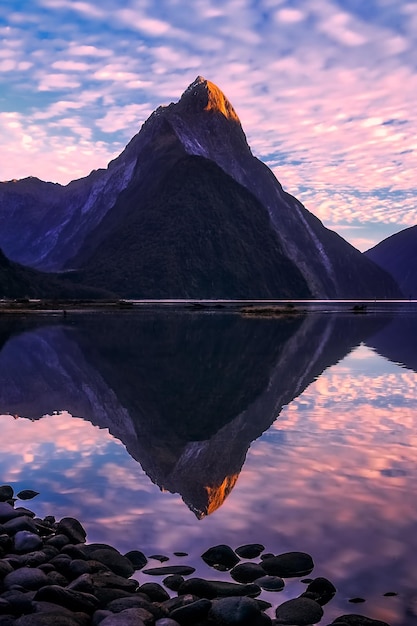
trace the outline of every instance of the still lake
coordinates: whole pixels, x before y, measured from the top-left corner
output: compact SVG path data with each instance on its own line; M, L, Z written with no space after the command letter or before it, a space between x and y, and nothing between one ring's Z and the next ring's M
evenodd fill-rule
M229 580L229 575L209 568L199 557L206 548L223 542L235 548L245 543L262 543L268 552L306 551L313 556L315 567L311 576L326 576L338 587L336 596L325 608L324 625L343 613L358 613L399 626L417 624L417 305L373 308L365 314L353 314L349 308L269 319L243 316L235 309L191 311L184 306L147 308L117 313L77 313L0 316L0 483L41 492L28 506L38 515L75 516L87 530L87 541L111 543L123 553L135 549L169 556L169 564L191 564L197 568L196 576ZM290 579L283 592L262 594L274 606L303 592L306 584ZM185 551L189 557L175 557L174 551ZM366 601L358 605L348 601L359 597ZM150 578L140 572L136 575L142 582Z

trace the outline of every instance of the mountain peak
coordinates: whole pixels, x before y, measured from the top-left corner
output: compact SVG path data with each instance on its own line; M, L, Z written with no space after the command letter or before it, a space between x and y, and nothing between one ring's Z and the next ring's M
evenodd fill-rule
M221 90L213 83L207 80L203 77L199 75L189 86L183 94L178 104L188 108L218 112L228 119L240 123L240 121L232 105Z

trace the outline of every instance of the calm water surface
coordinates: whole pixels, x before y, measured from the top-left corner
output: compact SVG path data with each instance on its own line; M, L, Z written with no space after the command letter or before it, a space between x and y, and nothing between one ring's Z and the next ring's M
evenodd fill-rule
M312 576L326 576L338 587L337 595L325 609L324 625L344 613L360 613L399 626L417 624L417 576L414 557L417 553L417 315L411 307L397 313L321 313L273 319L246 318L236 313L158 309L118 314L78 314L0 318L0 370L1 482L41 492L29 505L38 515L76 516L87 530L89 541L109 542L123 552L139 548L147 554L162 553L170 557L170 562L196 565L197 575L228 580L229 576L208 568L199 557L207 547L226 542L234 548L247 542L262 542L268 552L307 551L316 564ZM292 580L280 594L262 594L275 606L306 589L300 581ZM367 601L359 605L348 602L359 595ZM188 558L173 557L173 551L187 551Z

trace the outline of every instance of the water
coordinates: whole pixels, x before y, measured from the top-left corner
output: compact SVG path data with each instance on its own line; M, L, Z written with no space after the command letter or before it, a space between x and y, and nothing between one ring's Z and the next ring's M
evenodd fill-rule
M324 625L343 613L359 613L399 626L417 623L417 576L414 563L417 546L416 480L417 476L417 315L412 304L369 306L367 315L355 314L339 303L336 314L333 307L315 308L314 313L270 319L240 316L236 307L198 312L175 306L109 313L0 317L0 370L1 482L41 492L29 505L39 515L76 516L86 528L89 541L106 541L124 552L133 549L170 556L170 562L196 565L199 576L229 580L229 576L209 569L199 557L205 549L220 542L234 546L261 541L269 552L306 551L314 557L314 576L327 576L339 590L325 611ZM274 606L304 591L305 585L293 579L280 594L263 593ZM187 551L188 558L173 557L173 551ZM362 597L367 602L352 605L350 598Z

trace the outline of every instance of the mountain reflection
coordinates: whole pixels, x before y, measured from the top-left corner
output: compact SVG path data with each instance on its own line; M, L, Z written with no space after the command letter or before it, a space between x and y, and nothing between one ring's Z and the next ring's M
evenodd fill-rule
M249 319L233 313L203 313L159 310L155 311L122 314L74 315L64 319L52 318L0 320L0 374L3 384L0 393L0 411L36 419L62 408L108 430L123 443L131 456L138 461L151 480L165 490L180 494L190 509L200 518L215 511L221 505L236 483L251 443L270 427L284 406L297 396L328 367L338 362L356 346L371 336L376 345L385 335L381 331L388 319L366 316L313 314L272 319Z

